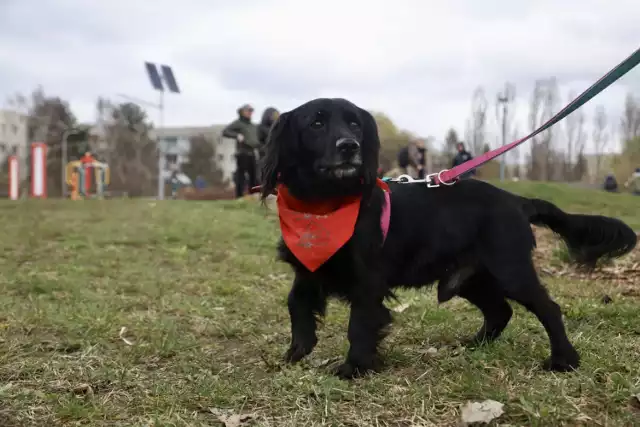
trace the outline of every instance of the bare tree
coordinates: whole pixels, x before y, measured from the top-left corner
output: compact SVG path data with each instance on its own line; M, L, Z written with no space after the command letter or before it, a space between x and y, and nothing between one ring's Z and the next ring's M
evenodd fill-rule
M640 137L640 106L638 100L630 93L626 95L625 106L622 119L621 120L621 129L623 142L629 141L637 137Z
M157 165L157 144L149 135L151 127L145 111L139 106L132 103L114 104L107 100L100 99L98 107L102 114L103 140L103 148L100 153L109 165L111 172L111 180L110 189L127 193L131 196L148 196L153 195L156 189L158 172Z
M451 128L447 132L445 139L445 144L444 151L450 155L455 156L456 151L456 147L459 142L461 142L455 129Z
M603 156L610 140L610 133L608 129L608 121L606 112L604 106L598 105L595 110L592 137L596 162L596 169L593 177L594 183L599 177L601 172Z
M496 122L501 130L498 145L507 144L509 137L512 133L511 129L514 121L516 111L514 102L516 95L516 89L514 84L507 82L503 90L497 94L495 108L496 106ZM513 157L517 162L519 157L518 153L512 150L504 154L504 159L500 159L500 163L508 164L508 158Z
M532 139L530 160L529 175L530 179L547 180L555 175L554 171L558 163L558 156L553 144L554 140L554 129L550 128ZM529 124L532 131L539 127L555 115L557 109L558 93L558 87L555 77L550 77L552 78L536 80L530 106L529 120Z
M529 127L532 132L539 127L542 121L542 108L544 93L543 80L536 80L531 98L529 112ZM528 158L528 178L534 180L538 180L542 178L542 164L540 140L540 135L531 138L530 147L530 152Z
M472 100L471 116L467 123L466 135L465 137L470 149L475 156L479 155L487 141L485 132L486 124L486 112L488 104L483 87L479 86L474 92Z
M558 175L557 170L563 166L563 160L562 151L554 146L554 141L555 131L553 127L543 133L542 141L546 155L545 162L546 160L544 178L546 180L552 179L557 179ZM544 99L544 117L543 121L546 122L556 114L559 100L558 86L555 77L546 80L546 91Z
M216 152L214 143L208 138L203 135L199 135L190 138L190 148L188 158L188 162L182 165L182 170L194 183L199 175L211 185L222 184L222 172L217 166L215 159Z
M520 155L520 145L510 150L511 151L504 154L511 157L513 166L512 170L513 172L511 178L517 177L520 178L520 164L521 160ZM510 141L515 141L521 137L518 126L515 125L512 133L511 133Z
M584 130L585 117L583 109L578 109L568 116L564 121L564 126L566 141L566 161L564 165L564 178L573 181L578 179L573 172L577 163L578 156L583 153L586 140L586 134ZM573 90L568 94L569 102L575 99L576 95Z

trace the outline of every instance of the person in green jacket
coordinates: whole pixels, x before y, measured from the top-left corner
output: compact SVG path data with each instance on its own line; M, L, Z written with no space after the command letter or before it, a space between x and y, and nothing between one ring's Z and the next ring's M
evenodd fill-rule
M257 126L252 123L251 120L254 109L251 105L246 104L237 109L238 118L226 127L222 133L224 137L231 138L236 140L236 170L235 175L236 197L239 198L243 196L248 177L249 189L257 185L256 172L257 172L256 151L259 147L258 131Z

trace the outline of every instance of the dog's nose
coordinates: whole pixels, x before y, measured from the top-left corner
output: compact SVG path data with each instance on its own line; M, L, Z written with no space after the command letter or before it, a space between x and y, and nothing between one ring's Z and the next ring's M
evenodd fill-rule
M352 138L340 138L336 143L336 147L338 152L342 154L348 155L349 154L353 154L359 150L360 145L358 141Z

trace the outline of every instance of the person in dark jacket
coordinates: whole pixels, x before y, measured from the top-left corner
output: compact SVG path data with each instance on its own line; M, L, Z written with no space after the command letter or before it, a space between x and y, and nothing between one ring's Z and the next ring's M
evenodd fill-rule
M612 173L609 173L605 178L603 186L603 189L608 192L618 192L618 185L617 181L615 177Z
M417 179L424 179L426 172L426 146L423 140L411 140L408 145L403 147L398 151L397 158L398 167L402 174L407 174Z
M201 190L205 189L207 184L205 179L202 175L198 175L196 178L194 185L197 190Z
M263 113L260 125L258 127L258 138L260 145L259 151L260 159L262 159L264 155L264 148L268 138L269 132L272 126L279 117L279 112L276 108L272 107L268 107Z
M225 128L222 133L224 137L231 138L236 140L236 177L235 182L237 198L243 197L246 181L248 177L249 188L253 187L257 185L256 172L257 165L255 152L260 146L257 126L252 123L251 120L254 109L251 105L245 104L237 110L239 117Z
M452 164L452 168L462 164L474 158L465 148L464 143L460 142L457 145L457 153L453 160ZM460 176L460 179L464 179L469 178L475 174L477 170L473 169Z

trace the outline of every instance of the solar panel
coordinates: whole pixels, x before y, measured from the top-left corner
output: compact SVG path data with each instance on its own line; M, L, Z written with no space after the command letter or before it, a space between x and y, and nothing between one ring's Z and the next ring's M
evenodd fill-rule
M170 67L166 65L161 65L162 73L164 80L168 87L170 91L176 93L180 93L178 86L173 73L171 67Z
M155 64L149 62L145 62L145 66L152 85L155 90L163 91L162 79L155 65Z

